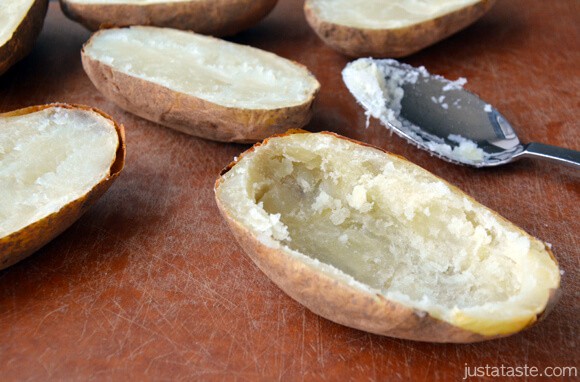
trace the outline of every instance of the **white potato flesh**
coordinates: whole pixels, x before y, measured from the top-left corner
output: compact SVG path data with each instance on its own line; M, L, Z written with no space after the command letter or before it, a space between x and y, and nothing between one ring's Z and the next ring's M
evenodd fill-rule
M0 217L0 237L4 237L25 227L59 210L66 205L84 195L109 174L110 167L115 159L119 140L113 123L99 114L90 111L53 107L25 115L0 118Z
M14 32L23 20L34 3L34 0L0 0L0 46L3 46L6 42L10 40Z
M400 28L426 21L474 4L480 2L478 0L361 0L311 0L310 3L314 11L319 15L321 19L333 23L357 28L380 29L389 29Z
M105 30L94 36L84 49L85 54L92 59L112 67L119 72L164 86L174 91L191 95L222 106L246 109L266 110L301 105L310 99L318 87L318 83L305 68L272 53L210 37L170 29L150 27L132 27L130 28Z
M551 289L559 286L559 270L542 243L510 225L486 208L450 187L432 174L400 158L327 134L296 134L287 137L273 138L246 155L225 175L217 191L217 197L231 217L245 227L266 246L287 252L316 268L367 292L383 294L388 299L429 313L433 316L490 335L498 334L493 323L498 323L499 327L524 322L545 309Z

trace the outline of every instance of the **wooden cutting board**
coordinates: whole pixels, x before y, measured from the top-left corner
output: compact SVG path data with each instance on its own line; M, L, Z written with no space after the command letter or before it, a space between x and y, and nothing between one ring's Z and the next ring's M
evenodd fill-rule
M104 197L71 228L28 259L0 273L0 367L2 380L190 380L194 379L289 380L461 380L467 366L544 367L579 366L579 238L580 174L548 163L524 161L498 169L478 170L448 164L417 150L372 121L365 129L365 116L341 82L340 71L349 60L323 45L304 20L301 0L281 0L273 13L256 27L232 39L237 42L257 46L307 65L322 84L320 99L308 130L330 130L398 153L456 185L533 234L551 243L563 270L563 296L551 315L536 327L509 338L469 345L419 343L373 335L344 327L314 315L280 291L243 253L222 221L213 200L213 183L221 168L248 146L213 142L190 137L130 115L105 99L93 86L82 70L79 52L90 33L63 16L57 3L51 3L44 30L32 54L0 78L0 112L53 101L87 104L104 110L126 126L128 156L125 171ZM479 22L454 36L405 60L450 78L467 77L467 87L495 106L510 120L524 142L538 141L580 150L579 114L580 104L580 3L576 0L502 0Z

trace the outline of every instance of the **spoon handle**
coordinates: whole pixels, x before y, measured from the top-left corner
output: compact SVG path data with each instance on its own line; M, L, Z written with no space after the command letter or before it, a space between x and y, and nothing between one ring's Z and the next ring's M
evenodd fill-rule
M534 143L536 142L526 144L523 151L517 155L518 159L523 157L538 158L544 159L556 163L562 164L573 167L580 170L580 152L573 150L541 143Z

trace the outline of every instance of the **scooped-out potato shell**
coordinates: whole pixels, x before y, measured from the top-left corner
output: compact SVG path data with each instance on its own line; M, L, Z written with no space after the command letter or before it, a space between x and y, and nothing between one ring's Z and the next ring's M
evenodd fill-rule
M37 38L42 30L48 7L48 0L35 0L29 10L13 32L11 37L0 47L0 76L16 63L28 55L31 51Z
M549 297L543 310L539 313L508 322L502 323L500 327L494 324L487 325L484 320L458 315L456 322L450 323L429 313L386 298L383 294L370 292L333 273L320 268L317 262L308 261L282 248L268 245L253 232L238 221L219 196L219 190L224 181L223 177L246 156L262 145L268 145L269 138L246 151L225 168L215 184L216 202L222 215L241 248L270 279L287 294L313 312L332 321L346 326L381 335L419 341L451 343L470 343L508 336L532 326L552 310L560 295L559 284L549 291ZM372 146L330 133L324 133L368 148L380 150ZM547 244L544 248L557 270L557 261ZM454 192L459 193L476 204L474 200L455 187L442 180ZM527 234L502 217L494 213L496 217L525 235ZM405 159L381 150L387 155L405 161ZM275 139L282 136L276 136L269 139ZM418 167L409 162L409 166Z
M300 69L307 80L313 84L308 96L297 104L272 108L241 108L221 105L188 93L177 91L159 83L127 74L110 65L92 57L87 52L88 46L103 33L109 31L101 31L94 34L84 47L81 55L83 68L97 89L109 99L125 110L146 119L190 135L212 140L227 142L254 143L269 136L282 133L291 128L301 128L310 121L320 86L312 74L301 64L292 61L293 66ZM229 44L217 38L200 36L215 41L216 46L222 43ZM254 49L250 47L243 48Z
M107 190L119 175L124 166L126 149L124 127L118 124L108 115L96 109L81 105L59 104L38 105L0 114L0 118L20 116L55 107L67 109L79 109L96 113L107 119L113 123L118 136L119 143L116 152L116 156L110 167L110 174L93 187L90 191L73 201L63 206L59 210L8 235L0 238L0 269L6 268L20 261L34 253L64 231L85 213Z
M328 46L345 55L352 57L396 58L408 56L440 41L465 28L480 18L491 9L496 0L482 0L474 4L440 16L435 18L407 26L391 29L376 29L350 26L324 20L312 7L313 0L306 0L304 10L307 21L316 33Z
M66 16L80 23L90 30L97 30L102 28L121 27L136 25L148 25L194 31L198 33L219 36L233 35L254 25L266 16L277 4L277 0L223 0L150 2L145 4L125 3L121 0L105 4L80 2L73 0L60 0L61 7Z

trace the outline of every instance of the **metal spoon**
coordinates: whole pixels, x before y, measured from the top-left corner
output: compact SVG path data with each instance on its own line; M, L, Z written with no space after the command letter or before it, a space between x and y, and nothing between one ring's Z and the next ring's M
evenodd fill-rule
M423 68L417 68L392 60L360 59L348 65L343 72L343 78L349 89L370 115L379 118L383 124L412 143L449 162L477 167L497 166L527 157L544 159L580 169L580 152L568 149L540 143L522 144L509 123L496 109L475 95L463 89L461 82L453 82L437 75L431 75ZM380 93L372 94L373 86L381 89L389 115L377 110L377 104L370 98ZM364 92L361 82L376 80L376 84L365 83ZM400 99L401 94L400 88L404 93Z

